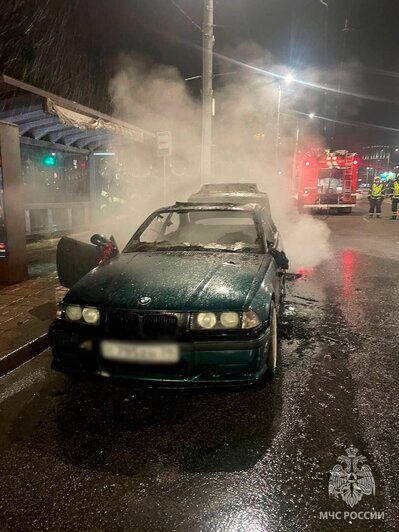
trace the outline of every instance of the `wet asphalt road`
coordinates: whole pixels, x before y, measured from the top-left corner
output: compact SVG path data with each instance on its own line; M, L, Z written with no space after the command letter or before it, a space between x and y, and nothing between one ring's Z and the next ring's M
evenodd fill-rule
M293 531L312 530L398 530L399 515L399 366L398 362L399 248L399 221L363 219L362 210L351 216L332 216L325 220L334 231L331 241L335 251L330 261L289 281L287 311L283 321L280 377L272 384L262 384L248 389L203 391L155 390L76 381L51 371L48 351L0 381L0 530L121 530ZM375 478L376 495L365 496L352 510L342 501L328 496L329 472L352 442L367 459ZM385 512L385 519L377 521L320 519L320 512L348 512Z

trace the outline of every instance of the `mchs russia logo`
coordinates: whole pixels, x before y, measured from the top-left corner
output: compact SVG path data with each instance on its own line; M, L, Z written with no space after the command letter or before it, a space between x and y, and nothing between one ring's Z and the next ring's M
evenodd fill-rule
M352 508L361 500L364 495L368 495L375 494L375 481L369 465L364 463L368 460L362 455L357 456L359 451L352 444L346 451L347 456L339 456L337 460L341 463L335 466L330 472L329 491L329 495L337 498L342 497L340 498Z

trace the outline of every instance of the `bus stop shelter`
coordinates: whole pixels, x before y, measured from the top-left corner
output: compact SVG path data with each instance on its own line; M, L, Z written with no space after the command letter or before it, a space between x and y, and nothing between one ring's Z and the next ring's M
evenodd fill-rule
M22 174L21 153L31 148L40 151L43 168L55 165L56 153L74 161L70 171L80 171L85 173L87 184L88 201L93 201L97 192L94 152L121 145L144 146L155 151L156 134L55 95L2 74L0 78L0 283L9 284L24 281L27 277L26 232L30 225L29 210L30 192L26 190ZM64 201L54 205L58 207L63 206L70 217L74 206L85 212L85 207L76 204L78 190L69 203ZM47 183L40 182L41 190L45 196ZM45 207L47 202L34 204L36 208ZM32 191L38 191L38 187L33 182ZM51 217L54 209L47 209ZM55 179L58 173L54 172Z

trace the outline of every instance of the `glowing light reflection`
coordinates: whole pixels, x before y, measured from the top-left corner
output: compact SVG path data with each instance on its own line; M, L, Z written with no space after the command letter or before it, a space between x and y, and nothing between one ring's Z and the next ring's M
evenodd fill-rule
M354 252L350 250L347 250L342 253L344 269L343 274L343 294L345 299L353 299L354 295L353 284L353 277L355 264L354 263Z
M300 276L300 280L304 280L311 276L314 272L314 268L308 268L300 267L302 268L297 268L295 273Z

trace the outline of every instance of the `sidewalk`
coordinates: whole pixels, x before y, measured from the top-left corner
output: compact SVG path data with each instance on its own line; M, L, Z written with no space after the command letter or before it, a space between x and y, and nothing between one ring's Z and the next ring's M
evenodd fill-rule
M25 282L9 286L0 284L0 377L19 366L48 347L48 330L50 325L55 318L57 304L64 296L68 290L59 285L55 263L56 248L60 237L43 238L27 244L27 251L29 263L29 274L31 278ZM91 231L73 234L74 237L85 237L88 241Z
M49 326L54 319L57 303L63 296L66 290L59 285L56 273L52 273L11 286L0 286L0 376L13 369L40 352L48 346L47 335Z

